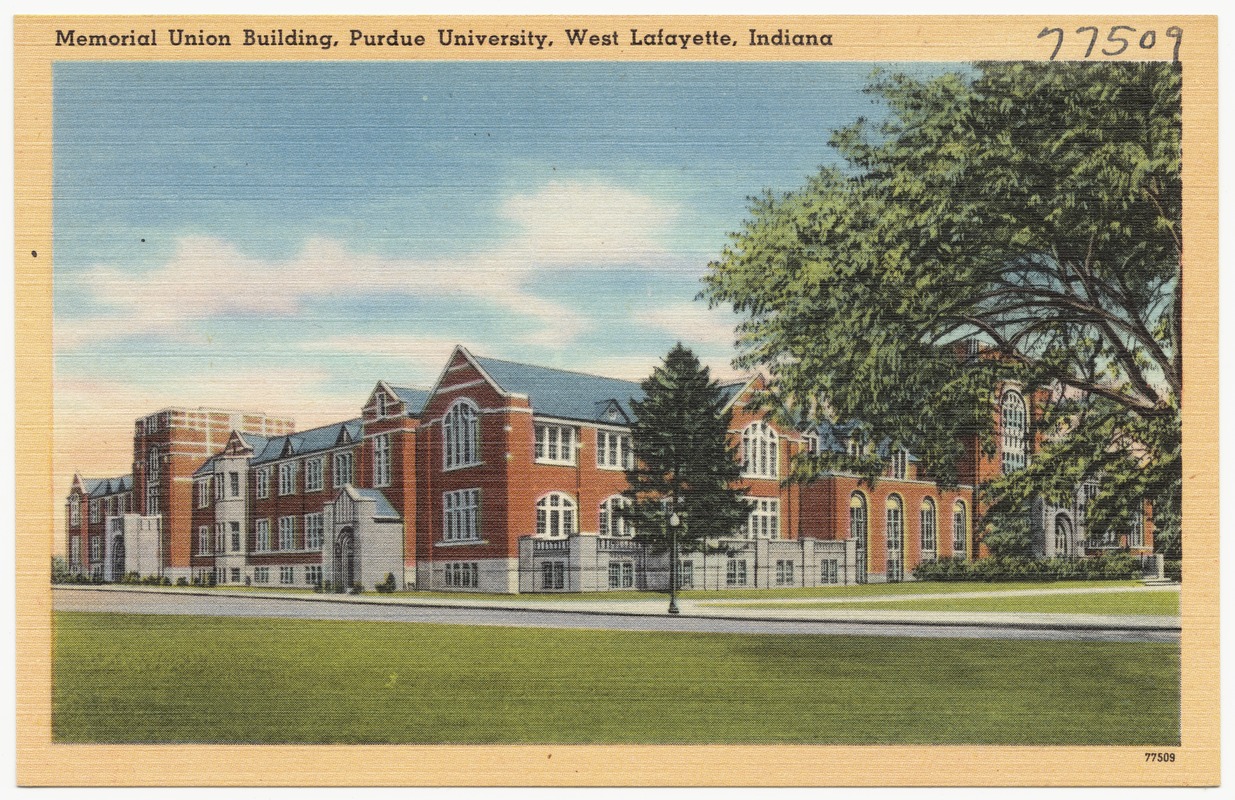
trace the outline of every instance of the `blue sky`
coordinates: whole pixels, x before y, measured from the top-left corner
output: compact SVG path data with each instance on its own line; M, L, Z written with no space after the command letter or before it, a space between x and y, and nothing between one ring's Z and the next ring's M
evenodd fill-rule
M456 342L484 355L639 379L680 339L720 374L731 374L733 315L696 302L700 276L745 216L747 196L765 189L788 190L835 157L826 144L832 129L881 110L862 92L872 65L823 63L202 63L60 63L54 73L55 353L58 433L110 424L119 453L107 466L127 471L126 440L134 417L167 405L249 408L292 415L305 427L356 414L375 380L429 386Z

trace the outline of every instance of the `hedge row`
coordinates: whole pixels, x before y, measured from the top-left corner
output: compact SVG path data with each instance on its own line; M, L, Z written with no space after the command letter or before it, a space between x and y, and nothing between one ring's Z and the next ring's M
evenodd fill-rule
M924 562L912 571L916 580L941 581L989 581L1120 580L1141 578L1142 571L1139 559L1127 554L1109 554L1092 557L1037 559L1018 557L991 557L970 561L951 559Z

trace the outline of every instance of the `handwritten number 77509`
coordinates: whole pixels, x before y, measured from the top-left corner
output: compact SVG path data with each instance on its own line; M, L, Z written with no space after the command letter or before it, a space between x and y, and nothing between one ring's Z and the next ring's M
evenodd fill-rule
M1158 46L1158 33L1152 29L1139 32L1133 27L1125 25L1115 25L1110 27L1101 47L1098 52L1107 57L1116 57L1126 52L1135 43L1141 50L1152 51ZM1102 31L1096 26L1083 26L1076 29L1075 34L1087 41L1082 59L1092 59ZM1046 27L1038 35L1039 39L1051 36L1056 36L1055 45L1049 60L1055 60L1063 49L1066 37L1064 29L1056 27ZM1164 32L1164 38L1174 39L1172 59L1178 62L1182 37L1182 29L1178 26L1170 26Z

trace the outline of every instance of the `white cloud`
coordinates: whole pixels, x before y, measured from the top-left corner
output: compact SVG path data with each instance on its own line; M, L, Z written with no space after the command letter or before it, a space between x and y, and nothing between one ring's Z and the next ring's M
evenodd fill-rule
M530 262L546 267L660 261L668 255L663 243L664 236L677 216L677 209L647 195L597 182L558 182L554 181L532 194L519 195L509 198L502 208L506 217L519 223L523 230L522 236L511 244L511 252L521 254Z
M735 328L741 320L739 316L724 308L709 309L703 301L671 304L654 309L635 312L633 319L636 324L668 333L696 351L713 347L722 347L727 351L732 351L736 336Z

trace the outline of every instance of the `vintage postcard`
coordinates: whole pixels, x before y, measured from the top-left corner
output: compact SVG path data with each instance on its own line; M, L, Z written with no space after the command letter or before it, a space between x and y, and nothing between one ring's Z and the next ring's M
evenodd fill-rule
M1213 785L1218 781L1217 194L1217 20L1210 17L21 16L16 19L18 781L24 785Z

